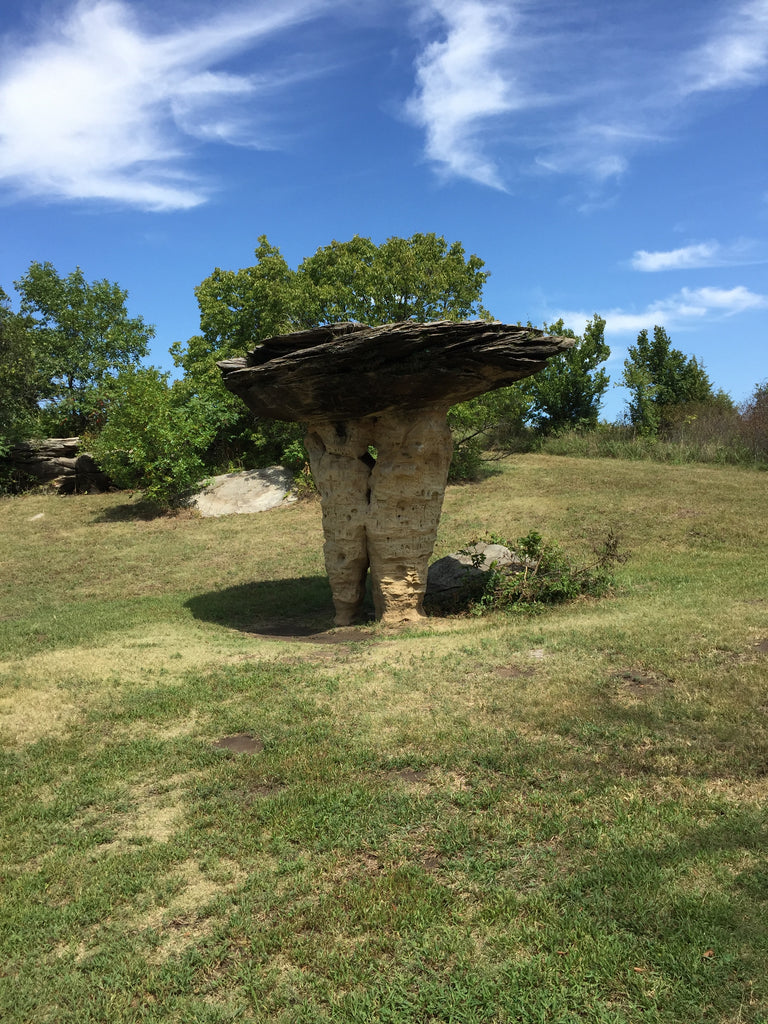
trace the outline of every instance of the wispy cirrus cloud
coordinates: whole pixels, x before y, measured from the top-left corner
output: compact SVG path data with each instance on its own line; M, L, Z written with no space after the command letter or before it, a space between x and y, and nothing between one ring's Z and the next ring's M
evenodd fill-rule
M706 94L760 85L768 79L768 0L705 0L686 6L651 3L641 32L633 8L600 2L570 6L546 0L413 0L425 18L430 16L441 39L428 37L416 62L416 84L406 108L410 117L425 129L425 155L443 173L502 188L511 175L533 171L584 176L601 185L623 176L637 151L676 139L682 126L697 115Z
M634 253L631 262L632 268L644 272L713 268L729 266L741 266L765 261L758 256L757 244L749 240L741 240L730 245L724 245L716 241L710 241L691 244L677 249L656 251L638 250Z
M268 95L281 85L279 77L228 73L215 69L218 63L323 13L330 5L322 0L282 0L279 5L256 3L224 9L205 21L164 33L142 28L131 5L119 0L80 0L59 23L48 24L36 39L24 43L6 38L0 74L0 182L22 194L57 199L107 199L152 210L188 209L206 201L206 189L186 169L184 159L192 139L222 141L234 144L268 145L238 104Z
M689 53L683 62L679 88L684 95L754 85L764 80L768 71L768 0L748 0L742 3L727 7L721 18L717 19L709 39Z
M509 58L516 24L514 5L483 0L432 0L428 6L443 23L444 38L429 42L416 63L416 90L405 106L408 116L426 131L425 154L445 172L496 188L503 188L503 180L495 161L486 155L479 137L492 119L511 112L526 102L518 93Z
M670 330L707 319L714 320L750 311L768 308L768 296L753 292L742 285L728 289L705 287L696 289L684 288L669 297L651 303L639 312L617 308L600 313L606 319L606 330L612 334L635 333L658 324ZM582 330L591 315L581 311L557 311L548 317L548 323L560 317L575 330Z

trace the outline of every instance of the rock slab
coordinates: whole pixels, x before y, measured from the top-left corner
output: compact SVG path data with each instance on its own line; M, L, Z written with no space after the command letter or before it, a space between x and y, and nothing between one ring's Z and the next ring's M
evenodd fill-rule
M573 339L547 335L539 329L486 321L438 321L427 323L408 321L375 327L350 322L330 325L267 339L245 357L218 362L228 389L240 396L257 416L304 422L321 418L331 421L358 419L391 411L418 411L433 404L447 407L494 389L507 386L542 369L549 358L573 346Z
M89 454L80 451L80 437L52 438L19 442L8 453L6 460L21 477L22 482L29 481L49 487L64 495L106 492L114 488L114 484Z
M264 469L229 473L214 477L208 486L191 500L191 505L199 510L202 517L215 517L233 514L246 514L259 512L296 501L296 497L291 492L293 481L292 475L280 465Z

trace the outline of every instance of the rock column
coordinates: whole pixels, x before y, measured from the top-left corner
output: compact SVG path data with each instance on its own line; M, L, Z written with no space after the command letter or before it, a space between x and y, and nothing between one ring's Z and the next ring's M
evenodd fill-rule
M359 617L363 603L367 571L370 566L376 619L395 623L422 618L428 562L434 546L452 452L452 441L444 406L432 406L417 412L400 411L336 423L317 421L310 424L306 440L312 471L322 499L325 561L335 605L337 625L349 624Z

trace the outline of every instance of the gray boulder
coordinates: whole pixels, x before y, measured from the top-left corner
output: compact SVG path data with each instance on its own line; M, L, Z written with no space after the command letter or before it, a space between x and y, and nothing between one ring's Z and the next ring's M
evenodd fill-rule
M232 514L245 514L263 511L295 501L295 495L291 494L294 479L289 471L279 465L263 469L230 473L214 477L206 488L191 500L191 505L197 508L202 517L214 517Z
M486 581L487 573L494 567L523 570L525 566L510 549L503 545L478 542L467 547L464 551L452 553L436 561L429 567L425 600L425 608L433 612L449 612L480 596Z

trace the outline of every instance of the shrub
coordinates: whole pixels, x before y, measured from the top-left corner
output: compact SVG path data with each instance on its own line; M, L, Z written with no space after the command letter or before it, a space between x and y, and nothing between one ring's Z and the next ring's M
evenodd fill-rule
M756 385L754 393L740 409L740 436L751 458L758 462L764 463L768 462L768 380L760 384Z
M595 562L588 566L577 566L556 543L546 542L537 531L533 530L513 544L509 544L499 537L493 536L491 541L509 546L517 556L517 563L506 567L493 565L489 571L483 592L471 609L474 614L481 615L491 611L521 612L539 612L544 605L561 603L582 596L600 597L608 593L615 584L614 570L616 565L626 560L628 556L619 552L619 540L611 530L596 553Z
M193 403L182 404L164 374L153 368L128 370L120 374L109 387L106 409L106 422L100 433L86 439L87 447L102 468L120 487L141 489L146 500L163 510L179 505L189 492L205 475L204 455L212 439L212 429L205 409Z

